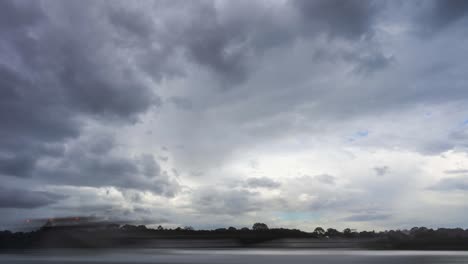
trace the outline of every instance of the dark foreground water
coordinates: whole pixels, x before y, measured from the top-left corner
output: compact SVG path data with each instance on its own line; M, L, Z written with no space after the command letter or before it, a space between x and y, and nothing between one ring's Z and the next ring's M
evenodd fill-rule
M76 264L83 263L186 263L210 264L215 263L261 263L273 264L277 263L286 264L302 263L313 264L343 264L353 263L360 264L399 264L414 263L431 264L468 263L468 252L434 251L367 251L345 250L261 250L240 250L234 249L232 250L125 250L89 251L38 251L7 253L0 254L0 263L9 263L14 264L25 263L72 263Z

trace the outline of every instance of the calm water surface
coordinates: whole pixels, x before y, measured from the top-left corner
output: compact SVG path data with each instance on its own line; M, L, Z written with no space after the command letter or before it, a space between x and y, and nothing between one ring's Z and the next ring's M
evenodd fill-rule
M76 264L83 263L202 263L206 264L217 263L265 263L272 264L279 263L283 264L304 263L324 264L328 263L335 264L341 263L372 264L376 263L389 264L423 263L428 264L468 263L468 252L436 251L367 251L345 250L234 250L125 250L89 251L33 251L22 253L7 253L0 254L0 263L72 263Z

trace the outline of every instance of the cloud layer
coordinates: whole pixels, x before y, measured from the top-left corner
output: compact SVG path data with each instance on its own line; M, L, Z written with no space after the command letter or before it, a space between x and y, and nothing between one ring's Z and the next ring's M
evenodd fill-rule
M461 226L468 218L463 200L466 190L468 119L468 79L466 72L468 5L463 0L422 2L299 0L273 1L97 1L63 2L45 0L33 2L7 0L0 3L0 180L0 212L10 215L0 225L13 226L27 218L81 214L146 222L150 224L181 225L209 228L225 225L242 226L258 221L268 222L271 226L286 226L311 230L318 225L377 229L410 227L414 225ZM426 216L435 212L443 213L444 219L428 221Z

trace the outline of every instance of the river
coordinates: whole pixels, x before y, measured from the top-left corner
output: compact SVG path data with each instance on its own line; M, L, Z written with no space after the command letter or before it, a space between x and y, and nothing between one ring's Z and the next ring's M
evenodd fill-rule
M201 250L157 250L149 249L147 250L109 250L97 251L75 250L45 251L10 252L0 254L0 263L22 264L31 263L37 264L54 263L71 263L75 264L86 263L170 263L198 263L202 264L227 263L242 263L293 264L297 263L318 264L352 263L361 264L408 264L412 263L431 264L468 263L468 252L454 251L378 251L356 250L309 250L247 249L211 250L207 249Z

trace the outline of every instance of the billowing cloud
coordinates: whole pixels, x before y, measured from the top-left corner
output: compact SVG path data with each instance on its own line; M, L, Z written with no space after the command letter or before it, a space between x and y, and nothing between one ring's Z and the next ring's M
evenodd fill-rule
M96 138L79 140L73 144L69 144L67 149L62 156L43 160L41 164L37 168L35 177L40 178L53 184L83 186L100 187L115 187L137 189L145 191L150 191L156 194L169 196L173 196L179 191L179 184L164 171L162 171L160 166L153 155L149 154L145 154L135 157L130 157L116 153L115 142L98 137Z

